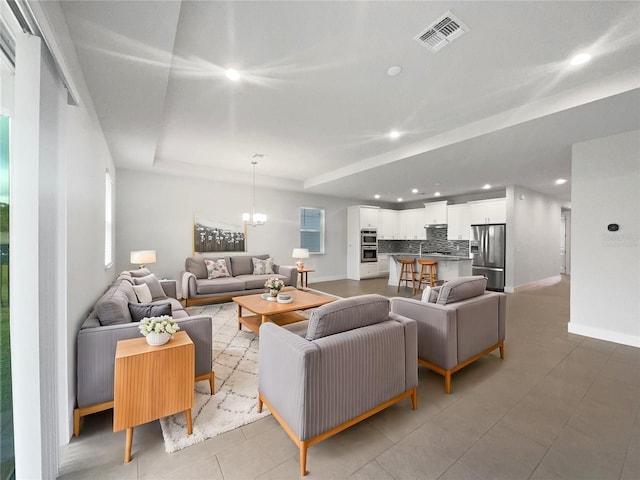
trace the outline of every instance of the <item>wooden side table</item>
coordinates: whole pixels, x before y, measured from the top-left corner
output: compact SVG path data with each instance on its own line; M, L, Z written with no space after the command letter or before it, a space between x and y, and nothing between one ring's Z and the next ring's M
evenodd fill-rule
M185 331L178 331L167 344L160 346L149 346L144 337L127 340L122 340L117 343L115 358L113 431L126 430L126 440L124 462L128 463L131 459L131 451L134 427L184 410L186 416L188 433L192 435L192 425L191 410L194 400L195 354L195 346Z
M311 272L316 272L314 271L316 270L303 268L298 270L300 274L300 278L301 288L306 289L304 288L308 288L308 273Z

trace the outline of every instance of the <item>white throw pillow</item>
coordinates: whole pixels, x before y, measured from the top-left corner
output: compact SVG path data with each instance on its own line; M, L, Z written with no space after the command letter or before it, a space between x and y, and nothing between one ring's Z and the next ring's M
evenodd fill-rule
M422 294L421 300L424 302L428 303L429 301L430 296L431 288L430 286L426 286L423 291Z
M152 300L152 296L149 288L147 284L142 284L138 285L134 285L133 288L139 303L146 304L150 303Z
M424 302L429 303L436 303L439 294L440 288L441 287L434 287L426 286L422 294L421 300Z

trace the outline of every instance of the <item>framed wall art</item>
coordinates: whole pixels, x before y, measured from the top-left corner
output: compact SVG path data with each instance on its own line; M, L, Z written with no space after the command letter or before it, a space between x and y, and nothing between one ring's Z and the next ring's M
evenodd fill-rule
M221 252L242 252L246 251L246 238L244 225L231 225L211 220L199 214L194 214L193 237L193 247L194 253Z

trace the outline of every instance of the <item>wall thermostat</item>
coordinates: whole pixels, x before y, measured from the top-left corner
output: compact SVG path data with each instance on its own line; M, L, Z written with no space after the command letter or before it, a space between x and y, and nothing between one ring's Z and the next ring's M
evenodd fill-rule
M608 231L613 232L615 232L619 230L619 225L615 223L612 223L607 226Z

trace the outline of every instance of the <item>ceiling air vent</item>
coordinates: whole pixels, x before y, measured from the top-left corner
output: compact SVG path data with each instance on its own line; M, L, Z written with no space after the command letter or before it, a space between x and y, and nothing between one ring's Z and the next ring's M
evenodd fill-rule
M469 30L470 29L450 12L448 12L438 19L415 37L415 40L433 52L438 51Z

